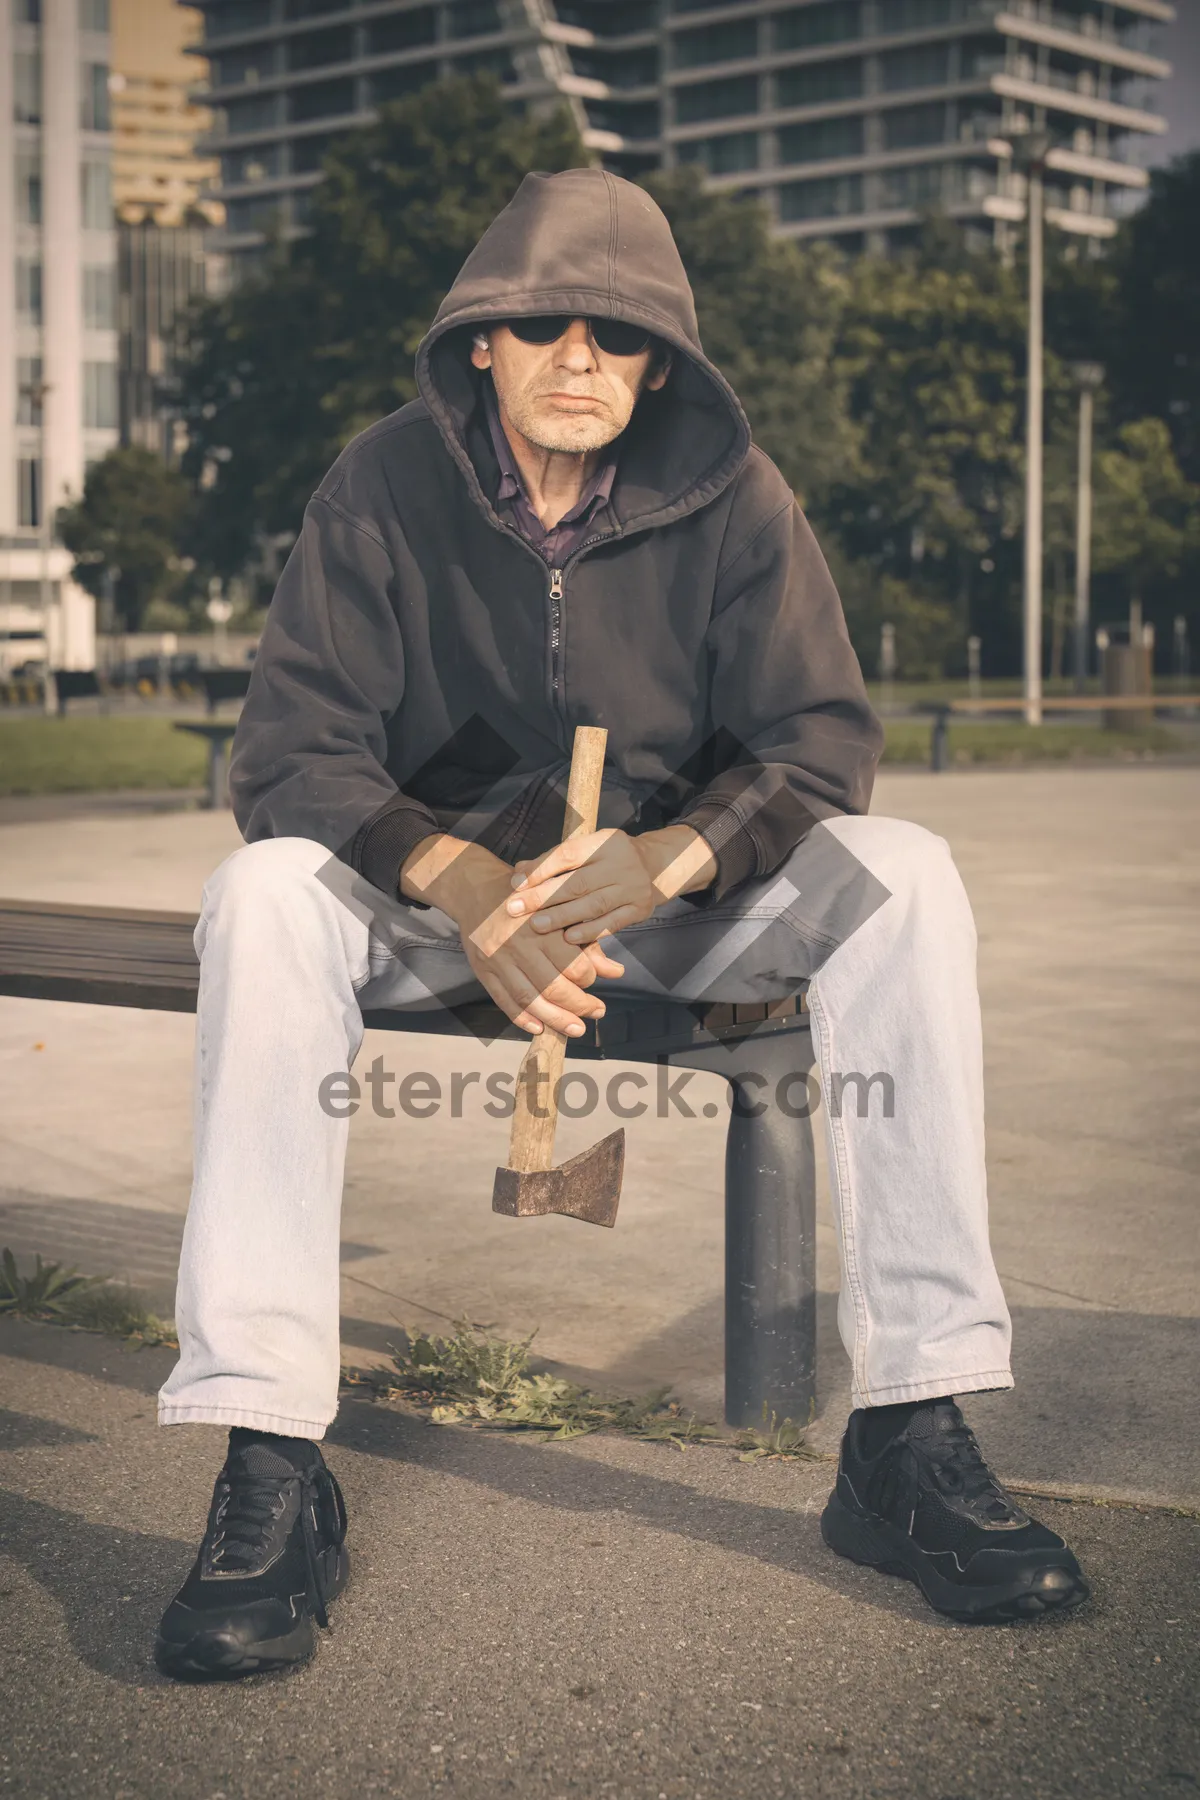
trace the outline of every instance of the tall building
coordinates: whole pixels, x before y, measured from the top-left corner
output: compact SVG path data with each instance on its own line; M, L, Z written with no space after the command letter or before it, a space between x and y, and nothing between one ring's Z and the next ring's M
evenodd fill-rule
M378 105L451 71L493 69L516 104L566 100L590 145L618 173L695 161L715 187L761 194L781 234L880 250L905 239L932 206L958 218L976 243L1003 243L1024 212L1022 183L1006 155L1008 135L1033 124L1053 135L1047 202L1051 220L1084 239L1103 240L1146 184L1138 145L1165 128L1153 105L1153 87L1171 72L1157 52L1156 30L1175 15L1165 0L750 0L347 0L202 0L214 125L207 145L220 156L220 195L228 210L223 245L236 263L253 258L271 224L302 231L310 193L331 136L369 121Z
M0 7L0 404L0 662L6 668L43 657L60 666L89 666L93 659L94 609L91 599L70 579L71 557L53 538L54 513L81 490L86 465L117 442L116 249L111 191L110 46L107 0L10 0Z
M201 37L202 17L192 8L173 4L171 0L112 0L113 184L117 216L131 224L151 221L160 226L179 226L199 212L210 223L220 222L221 211L208 194L219 172L215 161L197 155L196 144L210 125L210 115L191 95L198 70L186 51Z

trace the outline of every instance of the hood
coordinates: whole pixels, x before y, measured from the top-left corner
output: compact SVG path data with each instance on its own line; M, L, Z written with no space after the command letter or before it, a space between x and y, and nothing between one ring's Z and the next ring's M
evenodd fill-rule
M642 188L602 170L589 168L526 176L513 199L493 221L465 262L417 352L415 371L419 392L480 505L491 514L466 448L465 431L477 398L479 374L469 362L471 327L521 314L557 313L614 318L642 325L672 347L673 365L663 390L643 394L622 437L612 510L622 531L663 525L713 500L735 476L750 449L750 427L730 384L707 359L700 342L693 295L665 214Z

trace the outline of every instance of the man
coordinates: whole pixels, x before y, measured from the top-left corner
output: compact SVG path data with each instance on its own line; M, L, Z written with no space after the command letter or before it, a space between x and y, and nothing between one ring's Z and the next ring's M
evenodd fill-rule
M957 1618L1010 1619L1064 1609L1087 1595L1077 1562L1060 1538L1024 1515L991 1475L953 1397L1011 1386L1008 1315L988 1247L974 923L945 842L906 822L865 817L881 740L826 566L793 495L751 438L738 399L701 350L690 289L666 221L647 194L602 171L529 176L468 259L416 355L420 399L356 438L317 490L272 604L235 743L231 789L246 840L207 883L199 925L195 1172L178 1289L179 1361L160 1394L161 1420L227 1425L231 1439L195 1568L162 1619L157 1657L176 1676L230 1676L302 1661L347 1577L345 1506L318 1447L338 1401L338 1217L348 1125L317 1102L324 1077L353 1063L366 1006L429 1007L487 993L527 1032L581 1033L611 984L693 1000L778 999L806 980L823 1084L843 1269L839 1324L852 1359L854 1406L822 1531L833 1550L917 1581L933 1606ZM608 728L600 831L558 850L572 731L581 722ZM891 1115L828 1105L831 1070L887 1071L896 1091Z

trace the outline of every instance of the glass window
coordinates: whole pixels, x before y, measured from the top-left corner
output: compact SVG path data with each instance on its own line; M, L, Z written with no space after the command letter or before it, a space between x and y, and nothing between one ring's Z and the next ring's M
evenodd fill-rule
M916 208L939 205L947 195L947 166L939 163L905 168L887 170L882 173L880 196L882 206L889 208L911 207Z
M82 130L111 131L111 114L109 88L109 70L107 64L84 63L81 72L80 121Z
M677 14L683 14L713 9L718 6L750 3L750 0L672 0L672 11Z
M118 423L117 388L117 364L109 362L89 362L83 364L83 424L85 429L115 429Z
M927 104L892 109L883 115L884 144L887 150L904 149L943 142L946 136L947 120L947 107L942 101Z
M17 51L13 59L14 97L14 120L19 123L36 124L41 123L41 59L38 52Z
M281 222L282 210L282 199L277 196L260 196L246 199L237 199L226 202L226 230L232 234L251 232L270 232Z
M271 0L218 0L217 4L206 7L204 15L206 42L268 25L271 21Z
M322 31L303 34L286 41L287 65L290 69L326 68L349 60L353 57L353 31L348 27L336 27Z
M16 422L21 425L39 427L42 423L42 398L40 389L43 365L41 357L29 358L18 358L17 369L17 403Z
M115 329L117 324L117 299L116 268L112 263L85 267L83 271L83 313L85 327L96 329Z
M460 39L497 32L503 27L496 0L452 0L447 17L449 36L455 39Z
M17 23L28 23L37 24L41 22L41 7L40 0L14 0L14 18Z
M685 68L752 57L758 53L758 20L735 20L724 23L678 34L673 39L673 61L675 66Z
M678 153L680 161L700 163L713 175L733 173L757 168L759 164L759 142L757 132L727 134L678 145Z
M87 229L111 229L113 222L111 167L107 158L92 157L84 160L81 166L81 223Z
M42 215L42 181L40 157L36 149L21 146L17 150L15 160L17 215L18 222L33 225L41 224Z
M350 7L352 0L286 0L285 9L285 17L290 21L300 20L346 10Z
M801 164L862 155L864 147L864 129L861 115L817 121L780 128L777 135L779 160L782 164Z
M878 29L881 34L893 34L926 29L949 23L964 10L956 0L878 0Z
M759 110L758 78L751 75L684 86L675 89L675 116L678 123L685 123L755 113Z
M859 37L861 33L861 0L826 0L826 3L778 13L773 18L773 43L777 50L801 49Z
M18 503L18 525L27 528L38 528L41 523L41 469L40 458L20 458L17 463Z
M944 43L935 43L889 52L880 57L882 85L885 91L892 91L938 85L947 81L949 70L949 46Z
M863 91L863 63L858 57L779 70L776 77L777 103L781 108L822 104L846 98L859 97Z
M222 156L221 161L221 180L223 186L233 186L266 180L278 175L282 168L281 146L277 144L268 144Z
M650 46L618 52L571 46L569 52L573 72L587 78L601 80L618 89L654 85L659 81L658 47Z
M311 173L319 170L330 147L336 140L335 134L319 133L293 140L290 152L290 168L293 173Z
M247 132L270 129L276 125L278 118L278 96L274 93L229 101L222 110L227 131L231 136Z
M299 121L354 113L355 107L355 85L353 78L312 84L294 89L289 96L289 118Z
M437 78L437 64L431 61L414 64L406 64L379 71L369 79L372 104L382 104L403 98Z
M497 47L463 54L457 57L452 64L452 73L462 75L492 74L502 83L515 82L516 70L510 53L506 48Z
M80 29L99 33L107 33L110 29L110 17L109 0L79 0L78 12Z
M434 10L430 5L374 20L368 24L366 33L367 55L380 55L399 52L433 42L436 37L436 22Z
M42 267L41 262L18 258L15 265L16 281L16 308L19 316L26 324L40 324L42 320Z
M555 11L558 22L590 29L600 38L621 37L657 29L659 10L657 0L557 0Z
M259 44L213 57L211 64L211 78L214 86L255 84L273 73L275 64L274 46L270 44Z
M784 184L779 190L779 216L782 221L789 222L818 218L848 216L862 211L862 179L859 174L837 177L826 177L802 183Z

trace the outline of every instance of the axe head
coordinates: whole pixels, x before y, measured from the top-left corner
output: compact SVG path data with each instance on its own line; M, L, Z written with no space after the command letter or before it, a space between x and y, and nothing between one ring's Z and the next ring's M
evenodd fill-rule
M625 1134L622 1128L559 1167L546 1170L522 1171L501 1167L496 1170L492 1205L493 1211L515 1218L559 1214L610 1228L615 1225L623 1174Z

